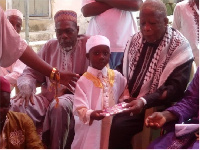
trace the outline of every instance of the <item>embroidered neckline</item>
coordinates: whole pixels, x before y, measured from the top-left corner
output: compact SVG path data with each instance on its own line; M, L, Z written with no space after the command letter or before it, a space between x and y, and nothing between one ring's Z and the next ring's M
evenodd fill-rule
M96 87L103 88L103 84L102 84L101 80L92 74L88 72L84 73L83 76L85 76L87 79L92 81ZM115 75L113 70L112 69L108 69L107 71L108 77L108 82L109 82L112 87L114 83L114 77Z
M188 2L188 3L192 10L193 11L194 21L197 27L197 33L196 31L197 35L197 39L199 42L199 15L195 9L194 6L196 6L196 4L193 5L191 2Z

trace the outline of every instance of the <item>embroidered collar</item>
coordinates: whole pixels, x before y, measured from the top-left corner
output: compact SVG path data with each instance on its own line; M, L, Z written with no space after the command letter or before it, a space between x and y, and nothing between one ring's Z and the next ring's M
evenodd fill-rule
M108 78L108 81L112 87L114 83L114 77L115 75L113 70L111 69L107 69L105 66L102 70L98 70L93 68L89 66L86 73L83 74L83 77L84 75L87 79L92 81L96 87L103 88L103 85L101 80L97 77L99 73L102 73L103 77L104 78Z
M89 66L87 70L87 72L88 72L95 76L95 77L99 77L97 76L101 73L103 76L103 78L106 78L107 76L107 69L108 71L107 67L105 67L101 70L98 70L90 66Z

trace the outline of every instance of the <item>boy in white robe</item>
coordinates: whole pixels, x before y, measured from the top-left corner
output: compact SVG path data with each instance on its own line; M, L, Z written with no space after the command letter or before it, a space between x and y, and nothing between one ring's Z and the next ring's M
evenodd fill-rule
M117 103L120 97L123 93L125 89L127 82L126 78L122 74L115 70L108 69L106 66L108 64L110 55L110 41L105 37L100 35L96 35L91 37L86 44L86 50L87 52L86 57L90 60L90 65L88 68L86 73L79 79L77 83L74 97L74 101L73 110L75 117L75 135L74 140L72 144L72 148L79 149L107 149L108 145L111 122L112 122L112 117L106 117L102 114L102 110L106 108L111 107Z

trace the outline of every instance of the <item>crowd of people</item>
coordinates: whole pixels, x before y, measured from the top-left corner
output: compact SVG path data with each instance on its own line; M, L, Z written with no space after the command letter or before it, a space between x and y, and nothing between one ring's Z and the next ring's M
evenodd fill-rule
M199 0L186 0L177 4L174 10L174 19L171 27L168 22L166 6L161 0L82 0L82 12L85 17L92 17L85 35L79 35L79 27L77 23L77 13L71 10L59 10L54 16L56 39L51 39L44 44L40 51L36 54L19 35L24 15L18 10L14 9L3 11L0 6L0 95L0 148L22 148L83 149L133 149L132 138L143 130L143 125L153 128L162 128L166 130L166 134L152 142L147 148L159 149L174 148L199 148L198 134L199 126L199 68L190 83L192 63L199 67ZM146 109L163 105L167 109L160 112L156 112L145 118ZM112 115L104 112L122 102L126 104L120 108L123 112ZM15 85L20 90L15 97L11 99L10 92ZM139 10L139 26L131 13ZM42 129L42 137L38 136L37 129L40 125ZM41 87L41 94L35 94L37 85Z

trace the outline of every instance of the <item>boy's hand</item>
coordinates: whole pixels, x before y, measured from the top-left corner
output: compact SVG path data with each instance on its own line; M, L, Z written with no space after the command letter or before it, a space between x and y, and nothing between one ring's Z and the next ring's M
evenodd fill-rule
M101 110L96 110L92 112L90 116L90 119L93 120L102 120L105 116L100 113L104 112Z

